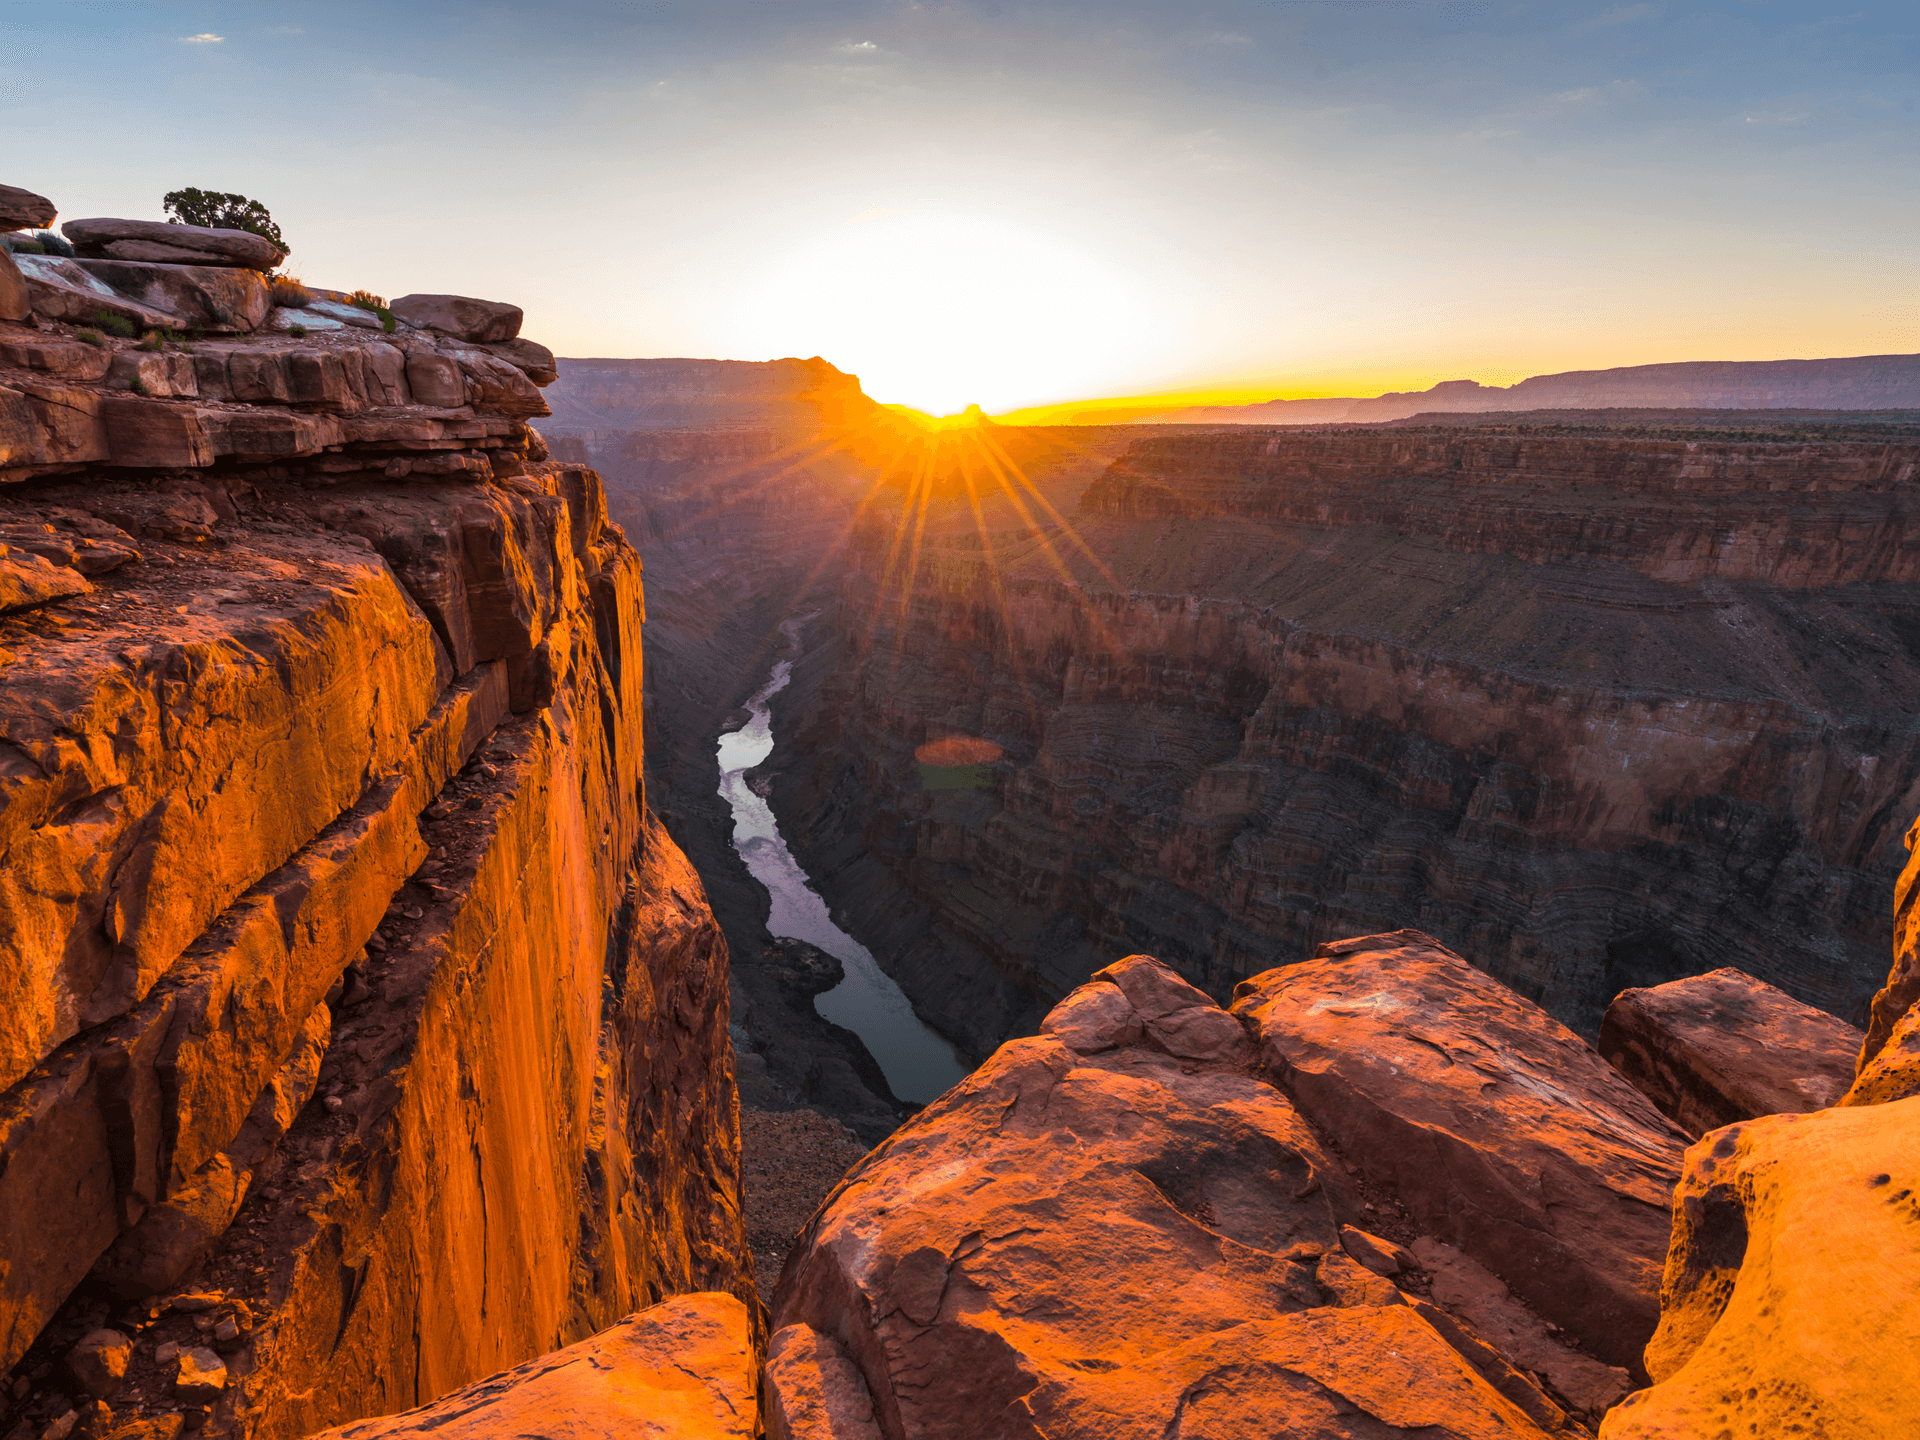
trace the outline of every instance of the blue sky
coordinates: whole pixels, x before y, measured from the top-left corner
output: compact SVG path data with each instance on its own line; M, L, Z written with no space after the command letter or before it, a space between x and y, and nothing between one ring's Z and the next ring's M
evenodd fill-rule
M1544 371L1689 358L1763 358L1920 350L1920 7L1723 4L1304 3L1167 5L791 3L545 5L0 3L0 180L50 194L66 216L160 216L160 195L182 185L239 191L268 203L295 247L292 268L317 285L472 293L523 304L529 333L566 355L822 355L866 377L870 393L935 409L1219 386L1275 394L1373 392L1468 376L1493 384Z

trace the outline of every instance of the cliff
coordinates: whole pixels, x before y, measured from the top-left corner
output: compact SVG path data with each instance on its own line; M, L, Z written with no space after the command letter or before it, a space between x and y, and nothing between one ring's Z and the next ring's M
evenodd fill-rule
M978 1052L1031 1027L1090 970L1128 951L1149 949L1211 994L1341 935L1418 926L1590 1036L1616 992L1731 965L1857 1023L1881 966L1898 818L1920 806L1912 716L1920 706L1910 446L1445 433L1424 435L1204 433L1140 440L1107 465L1097 447L1029 474L1062 519L935 498L909 528L896 510L861 529L830 618L780 714L796 756L775 785L775 804L812 876L931 1020ZM1003 752L968 788L939 788L922 773L915 747L953 733L982 737Z
M219 284L262 301L191 344L156 333L140 346L67 319L63 291L35 279L0 340L0 931L10 961L0 972L0 1362L12 1371L0 1430L287 1436L414 1405L690 1289L753 1294L738 1203L738 1125L727 1026L726 948L696 875L648 810L644 785L641 568L589 467L552 461L525 419L541 411L538 347L517 339L518 310L450 297L411 297L419 324L268 308L254 272L157 263L146 307ZM104 285L102 262L64 261Z

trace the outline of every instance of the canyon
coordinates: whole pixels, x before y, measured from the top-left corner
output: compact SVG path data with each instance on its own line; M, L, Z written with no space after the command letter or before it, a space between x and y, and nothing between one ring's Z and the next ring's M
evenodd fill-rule
M1733 966L1857 1026L1883 969L1901 826L1920 805L1912 716L1920 705L1920 604L1909 496L1920 437L1855 442L1740 432L1717 439L1505 431L1480 429L984 432L978 444L1003 478L966 493L885 490L856 525L838 587L775 711L793 742L771 792L796 852L846 925L882 955L924 1016L977 1056L1024 1032L1092 971L1129 952L1152 953L1220 1001L1242 980L1342 936L1413 927L1437 937L1589 1038L1617 992ZM955 735L982 740L998 755L967 788L938 788L916 752Z
M1379 432L927 425L873 402L827 361L556 361L501 301L317 292L283 305L232 233L93 219L74 239L164 249L0 264L0 1300L4 1440L587 1435L853 1440L999 1436L1644 1437L1745 1432L1880 1436L1904 1425L1920 1270L1920 769L1911 750L1920 647L1906 509L1920 437L1814 427L1452 425ZM868 1046L815 1007L844 981L839 958L787 934L737 848L717 754L753 749L771 714L772 755L731 778L771 811L834 915L977 1068L933 1099L896 1094ZM0 186L0 214L51 224L50 202Z

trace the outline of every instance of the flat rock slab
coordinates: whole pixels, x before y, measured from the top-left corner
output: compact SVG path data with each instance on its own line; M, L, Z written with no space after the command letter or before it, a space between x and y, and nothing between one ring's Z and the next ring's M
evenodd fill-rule
M524 317L521 308L503 303L453 295L411 294L394 300L389 308L399 319L418 328L430 329L473 343L494 343L511 341L517 338Z
M45 197L25 189L8 185L0 185L0 230L46 228L52 224L57 212L53 202Z
M1808 1112L1835 1104L1853 1083L1863 1032L1736 969L1728 968L1650 988L1624 990L1609 1005L1597 1043L1602 1057L1694 1138L1721 1126L1767 1114Z
M268 239L248 231L126 219L90 218L68 221L60 228L67 239L80 250L133 260L155 260L171 258L148 252L155 247L193 257L183 263L240 266L263 270L273 268L287 253Z
M1011 1042L855 1168L795 1245L778 1289L765 1392L770 1436L783 1440L911 1435L920 1440L1087 1440L1166 1435L1535 1436L1544 1433L1466 1361L1391 1283L1362 1269L1342 1249L1333 1200L1347 1180L1285 1097L1251 1070L1252 1050L1235 1020L1157 961L1130 956L1063 1000L1040 1037Z
M372 1440L376 1437L433 1436L437 1440L514 1440L535 1435L547 1440L597 1440L610 1434L644 1440L749 1440L756 1434L756 1387L748 1312L740 1300L728 1294L704 1292L668 1300L576 1344L476 1382L433 1403L395 1415L361 1421L320 1433L331 1440Z
M1913 1395L1920 1371L1913 1342L1920 1320L1920 1096L1884 1105L1836 1108L1808 1115L1772 1115L1716 1131L1689 1148L1676 1201L1660 1328L1646 1352L1647 1367L1657 1382L1608 1413L1601 1440L1680 1440L1684 1437L1810 1435L1829 1440L1866 1440L1914 1433Z
M1403 931L1323 945L1314 959L1257 976L1238 987L1234 1012L1253 1027L1267 1072L1364 1177L1392 1190L1419 1226L1488 1267L1540 1314L1565 1329L1608 1363L1634 1369L1658 1319L1659 1278L1671 1196L1686 1138L1587 1044L1543 1011L1418 931Z

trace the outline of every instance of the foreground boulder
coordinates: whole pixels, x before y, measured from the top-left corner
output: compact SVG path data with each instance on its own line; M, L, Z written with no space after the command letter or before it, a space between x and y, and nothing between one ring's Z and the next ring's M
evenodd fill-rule
M1920 1324L1920 1097L1884 1105L1765 1117L1715 1131L1690 1148L1673 1209L1673 1243L1665 1271L1662 1321L1645 1357L1656 1384L1613 1409L1601 1430L1603 1440L1801 1434L1832 1440L1876 1439L1913 1433L1914 1338Z
M1895 893L1894 961L1884 985L1871 1002L1869 1023L1859 1056L1857 1079L1842 1104L1880 1104L1920 1094L1920 903L1920 848L1920 821L1916 821L1905 836L1909 858L1898 880Z
M322 1432L330 1440L382 1440L386 1437L433 1436L437 1440L512 1440L533 1435L548 1440L595 1440L611 1434L642 1440L751 1440L756 1432L756 1390L749 1315L743 1302L729 1294L708 1292L679 1297L645 1310L588 1339L476 1382L427 1406Z
M1742 1120L1775 1113L1802 1113L1833 1105L1851 1086L1863 1037L1858 1030L1738 970L1727 968L1649 988L1624 990L1608 1007L1597 1045L1606 1061L1692 1136Z
M1258 975L1237 988L1234 1012L1252 1025L1267 1072L1364 1178L1391 1190L1422 1229L1488 1267L1538 1312L1613 1364L1637 1370L1641 1350L1657 1323L1660 1267L1668 1239L1668 1204L1686 1138L1584 1042L1545 1013L1419 931L1401 931L1322 945L1313 960Z
M1350 1206L1349 1179L1282 1094L1252 1071L1253 1052L1238 1022L1156 961L1131 956L1066 997L1037 1038L1013 1041L852 1171L791 1252L778 1290L764 1391L768 1432L777 1440L1039 1437L1067 1440L1169 1435L1531 1437L1565 1427L1564 1414L1452 1320L1354 1262L1341 1243L1340 1208Z

